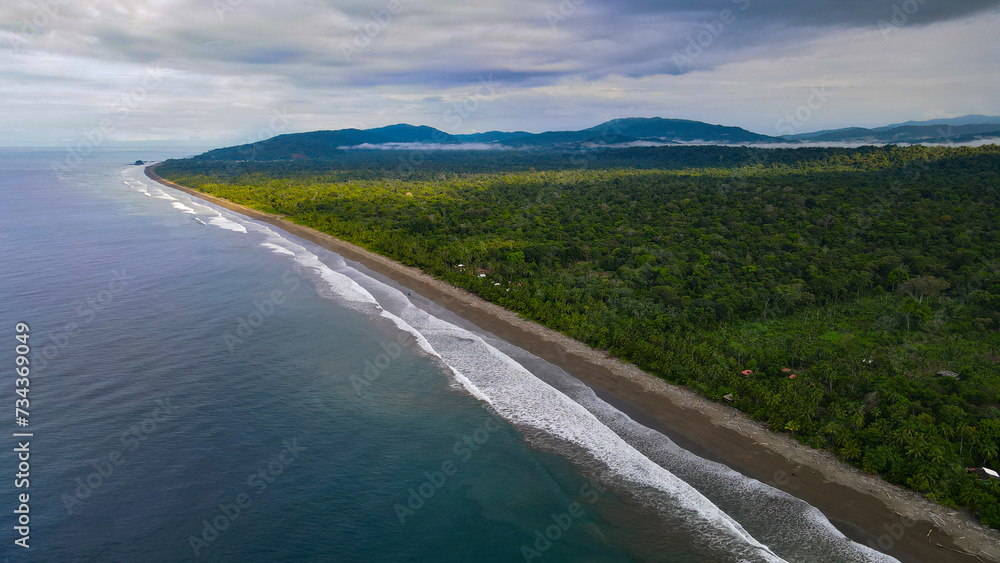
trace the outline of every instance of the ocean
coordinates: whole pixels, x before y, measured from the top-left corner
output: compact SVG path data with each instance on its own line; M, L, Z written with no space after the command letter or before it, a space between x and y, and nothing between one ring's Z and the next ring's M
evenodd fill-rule
M9 436L0 454L3 561L692 561L893 561L845 538L817 510L802 501L683 450L665 437L630 420L569 375L353 262L287 233L152 182L133 161L187 155L185 151L98 150L69 169L53 170L64 150L5 149L0 155L0 332L5 396L13 403L17 322L30 327L28 426L16 426L12 404L4 424ZM12 433L31 433L29 483L15 487L19 445ZM16 545L18 496L30 493L27 549Z

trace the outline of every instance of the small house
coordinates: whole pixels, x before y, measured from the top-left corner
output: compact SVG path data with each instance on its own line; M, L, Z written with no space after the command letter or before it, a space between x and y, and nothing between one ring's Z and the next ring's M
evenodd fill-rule
M968 472L976 475L976 477L983 481L987 481L993 479L1000 480L1000 473L994 470L984 467L979 467L975 468L969 468Z
M949 377L955 379L959 379L961 374L951 371L945 370L937 371L937 375L941 377Z

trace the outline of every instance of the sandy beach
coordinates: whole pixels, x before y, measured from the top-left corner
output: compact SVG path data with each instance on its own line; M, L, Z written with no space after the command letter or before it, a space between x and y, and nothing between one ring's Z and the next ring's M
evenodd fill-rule
M145 168L148 178L249 217L270 224L330 250L390 278L495 335L559 367L589 385L603 399L642 424L659 431L693 453L724 464L741 473L801 498L821 510L845 535L858 542L880 549L904 562L1000 561L1000 533L985 528L965 512L949 509L841 463L829 453L806 448L787 435L773 433L736 410L710 401L686 389L673 385L570 338L421 272L320 232L262 212L190 189L158 177L154 165Z

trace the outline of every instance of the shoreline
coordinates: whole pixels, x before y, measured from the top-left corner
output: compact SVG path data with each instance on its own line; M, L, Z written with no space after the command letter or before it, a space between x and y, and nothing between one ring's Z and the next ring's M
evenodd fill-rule
M311 228L170 182L155 174L156 164L144 167L146 175L154 181L241 214L272 225L339 254L420 293L429 300L513 344L561 368L595 390L599 397L641 424L658 431L698 456L725 464L744 475L796 496L820 510L845 536L864 545L874 546L904 562L919 561L949 562L1000 561L1000 533L986 529L963 511L952 510L927 500L915 492L894 486L842 463L829 453L805 447L787 435L771 432L736 409L710 401L685 388L678 387L572 339L421 272Z

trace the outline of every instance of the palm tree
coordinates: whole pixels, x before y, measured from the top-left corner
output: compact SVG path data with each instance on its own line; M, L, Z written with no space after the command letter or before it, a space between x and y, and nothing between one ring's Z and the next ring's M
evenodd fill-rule
M928 444L924 436L917 436L907 444L906 452L909 456L917 460L921 460L925 458L928 450Z
M945 463L945 458L943 450L939 446L935 446L929 450L927 457L930 462L936 465L941 465Z
M961 437L960 448L960 456L964 450L964 443L967 437L970 439L970 449L974 444L974 440L976 440L976 428L968 425L964 425L959 431Z
M919 491L924 491L930 488L930 478L926 474L918 473L912 476L907 480L907 484L912 488Z
M998 446L996 442L988 441L984 442L980 448L980 452L983 456L983 465L986 465L989 461L997 458L998 454Z

